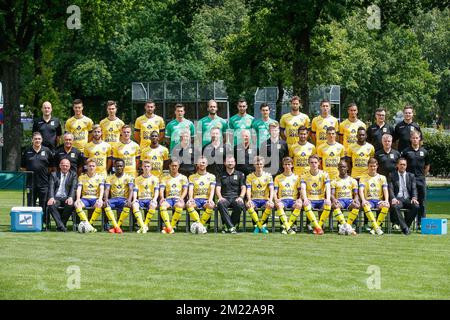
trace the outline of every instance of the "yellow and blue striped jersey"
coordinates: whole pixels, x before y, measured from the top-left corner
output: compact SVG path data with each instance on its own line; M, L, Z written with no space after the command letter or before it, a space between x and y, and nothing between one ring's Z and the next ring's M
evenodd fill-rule
M140 147L143 148L149 146L151 143L150 136L153 131L159 132L164 131L165 127L165 123L163 118L155 114L150 119L144 114L136 119L134 127L136 132L137 130L140 134Z
M113 159L121 159L125 161L124 173L132 175L134 177L136 177L137 173L136 163L136 159L140 157L140 148L138 144L133 141L129 141L131 142L125 144L121 142L117 143L113 151Z
M335 195L336 199L353 199L353 192L357 192L358 188L358 184L356 180L353 178L349 176L347 176L347 177L343 179L339 177L335 179L331 180L331 189L335 191Z
M315 133L316 135L316 148L318 148L321 144L326 143L327 140L326 135L326 131L328 127L334 127L336 128L336 132L339 132L339 123L337 119L333 116L330 115L326 118L324 118L320 115L313 119L311 127L311 132Z
M251 195L252 199L268 200L270 195L270 191L269 187L273 185L273 180L272 175L264 171L261 176L258 177L255 172L253 172L247 176L246 181L247 189L251 189Z
M137 192L137 199L142 200L149 199L153 199L158 192L159 190L159 182L158 178L152 175L145 177L141 175L136 178L135 177L134 186L134 191Z
M146 147L141 150L141 154L140 159L142 161L147 160L151 162L151 173L159 178L163 172L163 167L164 161L169 159L169 152L167 148L161 145L156 148L152 148L151 146Z
M317 149L317 155L321 158L322 162L322 169L328 173L330 179L334 179L339 176L338 165L341 159L345 159L345 152L344 148L341 144L336 142L335 144L331 145L326 142L320 145Z
M117 118L114 120L110 120L107 118L102 119L99 124L102 129L102 139L113 147L115 143L119 142L120 138L121 130L124 125L124 123L121 119Z
M92 120L84 115L82 118L78 119L73 116L66 121L65 126L65 131L70 133L74 136L73 146L82 152L84 152L84 147L86 143L87 145L89 133L92 129L94 124Z
M193 186L193 197L196 199L208 199L210 195L211 186L215 186L216 184L216 179L214 175L210 173L206 173L202 175L195 173L189 177L189 186ZM211 192L214 192L214 188L213 191Z
M306 195L309 200L324 200L325 196L326 184L330 183L328 173L320 169L316 175L312 175L310 171L305 174L302 178L301 184L303 185L306 191Z
M299 177L293 173L289 176L285 176L287 175L281 174L276 176L274 182L275 192L276 190L278 199L290 199L297 200L299 195L300 181Z
M388 187L386 177L377 173L375 176L366 175L360 178L359 187L364 189L364 196L366 200L384 200L383 189Z
M294 173L300 177L310 169L308 160L311 155L316 154L316 148L312 143L306 142L303 146L297 143L289 147L289 155L293 158L294 166Z
M288 145L292 145L298 143L298 128L302 126L309 128L310 124L310 120L309 116L303 113L299 113L298 115L292 115L291 113L287 113L282 116L280 120L280 128L285 130L286 142Z
M108 157L111 157L111 145L104 141L99 143L95 143L92 141L85 145L84 154L87 159L91 158L95 160L96 164L96 173L103 174L106 178L107 170L107 161Z
M160 184L160 188L164 188L165 192L165 197L168 198L180 198L182 193L183 189L188 187L188 179L185 175L179 174L175 177L173 177L169 174L166 174L161 177Z
M110 193L109 198L128 198L131 190L132 192L134 188L134 177L133 177L124 173L120 178L115 175L111 175L107 177L106 181L105 186L110 188Z
M349 146L347 156L351 158L352 162L352 167L351 176L356 179L356 178L360 178L368 173L368 162L370 158L374 157L375 151L374 146L366 142L363 146L356 143Z
M99 198L100 188L101 185L104 185L104 178L103 176L99 174L95 174L91 177L90 178L87 174L83 174L79 177L78 182L78 186L82 186L81 194L81 198L91 199L95 199Z

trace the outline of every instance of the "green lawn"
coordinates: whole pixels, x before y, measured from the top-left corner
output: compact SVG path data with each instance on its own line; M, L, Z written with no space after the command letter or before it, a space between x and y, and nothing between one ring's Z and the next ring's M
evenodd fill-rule
M254 235L250 233L234 235L213 234L199 235L180 233L164 235L154 232L143 235L134 233L119 235L103 233L89 234L45 232L41 233L9 233L9 211L12 205L20 205L20 194L1 192L0 200L0 299L448 299L450 295L450 242L448 236L429 236L416 233L408 237L398 234L375 236L364 234L353 237L345 237L329 234L319 237L308 234L299 234L291 236L278 234ZM429 203L429 216L450 218L450 202L444 203ZM367 272L370 265L380 269L381 289L369 289L367 283L370 276ZM69 289L67 284L73 283L72 267L80 269L80 289Z

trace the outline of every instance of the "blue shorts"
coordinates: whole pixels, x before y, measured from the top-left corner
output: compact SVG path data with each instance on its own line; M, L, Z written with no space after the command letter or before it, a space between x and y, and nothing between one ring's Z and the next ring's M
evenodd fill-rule
M265 207L265 206L267 202L267 200L259 199L255 199L253 200L252 201L253 205L254 203L255 208L260 208Z
M195 203L197 208L203 208L207 201L207 199L199 198L198 199L194 199Z
M123 208L125 205L127 199L119 197L120 198L113 198L109 199L109 204L111 209L123 209Z
M342 199L338 199L338 200L341 205L343 209L348 209L348 208L352 202L354 200L346 198L340 198Z
M152 200L150 199L145 199L139 200L138 198L139 207L145 209L149 209L150 204Z
M168 204L169 204L170 208L173 208L176 203L178 202L179 198L168 198L166 199L165 199Z
M311 208L314 210L321 210L323 208L324 204L324 200L313 200L309 201L311 202Z
M370 203L370 207L373 209L374 207L375 209L378 208L378 207L380 200L376 200L372 199L370 200L366 200Z
M286 209L292 209L295 203L295 200L291 199L281 199L281 201Z
M95 204L97 200L96 198L93 199L81 198L82 203L86 206L84 207L94 207Z

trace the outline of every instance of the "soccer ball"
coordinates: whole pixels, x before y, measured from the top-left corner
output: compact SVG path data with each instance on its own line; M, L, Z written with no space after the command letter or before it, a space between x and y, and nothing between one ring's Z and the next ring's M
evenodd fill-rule
M341 235L354 235L355 233L353 229L349 224L345 223L345 224L339 226L339 229L338 234Z
M81 221L78 226L78 232L81 233L87 233L94 232L94 229L90 223L86 221Z
M191 233L196 234L202 234L207 233L207 231L205 227L200 223L198 222L194 222L193 224L192 222L190 229Z
M81 221L78 225L78 232L81 233L86 233L90 232L89 229L89 225L85 222L87 221Z

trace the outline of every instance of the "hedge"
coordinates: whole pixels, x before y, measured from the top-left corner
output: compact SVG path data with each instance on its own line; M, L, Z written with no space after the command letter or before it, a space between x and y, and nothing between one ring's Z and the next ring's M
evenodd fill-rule
M431 164L430 174L434 176L443 176L448 177L450 174L450 134L441 130L429 129L427 130L423 130L424 136L423 145L425 149L429 151L430 156Z

